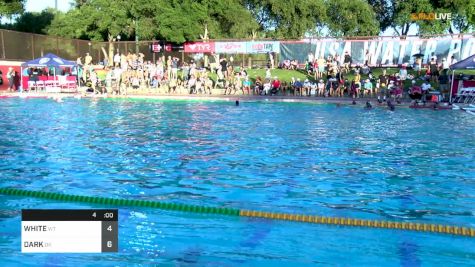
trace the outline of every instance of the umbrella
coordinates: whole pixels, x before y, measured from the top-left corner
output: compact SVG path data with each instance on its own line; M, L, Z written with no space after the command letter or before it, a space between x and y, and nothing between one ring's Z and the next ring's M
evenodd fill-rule
M418 54L414 54L413 57L419 58L424 56L424 54L420 53L416 53Z

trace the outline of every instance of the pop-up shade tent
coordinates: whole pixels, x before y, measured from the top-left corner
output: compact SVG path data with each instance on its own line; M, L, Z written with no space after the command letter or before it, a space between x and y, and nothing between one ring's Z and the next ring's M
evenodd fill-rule
M452 79L450 93L449 101L451 102L454 89L454 82L455 70L466 70L475 69L475 54L465 59L460 61L453 64L449 67L452 71Z
M21 65L21 73L22 77L21 78L23 82L23 68L26 67L55 67L53 68L54 74L54 78L56 81L56 68L63 67L71 67L76 66L76 63L72 61L66 60L54 54L50 53L47 54L39 58L31 60L26 62Z

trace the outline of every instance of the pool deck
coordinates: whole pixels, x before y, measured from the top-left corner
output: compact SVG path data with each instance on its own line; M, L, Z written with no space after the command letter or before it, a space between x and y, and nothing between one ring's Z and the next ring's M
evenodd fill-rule
M370 101L374 106L387 107L385 103L377 105L377 98L361 98L353 99L348 97L317 97L313 96L309 97L305 96L267 96L245 95L213 95L163 94L139 94L117 95L110 95L106 94L102 95L78 93L53 93L29 92L25 93L11 92L0 92L0 98L14 97L27 98L51 98L55 99L72 97L77 98L84 98L135 99L150 99L173 100L186 100L209 101L228 101L233 102L237 100L241 102L249 102L262 101L277 102L300 103L308 103L323 104L327 103L339 105L352 105L353 100L355 100L356 105L365 105L366 101ZM410 107L411 99L402 99L400 104L394 103L395 106L402 107ZM433 104L432 103L428 103L426 108L432 108ZM444 104L440 104L446 108L447 108Z

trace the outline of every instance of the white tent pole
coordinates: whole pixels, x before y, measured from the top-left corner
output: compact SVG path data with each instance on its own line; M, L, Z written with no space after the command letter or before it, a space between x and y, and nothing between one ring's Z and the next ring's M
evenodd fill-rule
M453 68L452 73L452 77L450 90L449 99L449 103L453 102L452 101L452 94L454 83L455 68L454 70Z
M57 87L56 71L55 73L56 68L57 67L53 66L53 70L54 80L54 87L57 88L56 85ZM56 90L57 89L53 90L56 91Z
M20 83L20 87L18 88L19 90L17 91L22 92L23 90L23 86L22 88L23 84L23 69L21 65L21 71L20 76L21 74Z

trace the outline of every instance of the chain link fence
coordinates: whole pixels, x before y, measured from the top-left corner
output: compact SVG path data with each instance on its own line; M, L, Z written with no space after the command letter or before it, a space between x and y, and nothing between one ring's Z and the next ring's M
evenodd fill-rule
M74 61L79 57L83 57L88 53L92 56L93 62L98 63L108 60L107 55L109 52L109 43L74 39L69 39L53 36L44 35L20 32L0 29L0 56L2 60L23 61L31 60L42 56L48 53L53 53L63 58ZM144 54L145 60L155 62L162 57L168 58L168 56L179 58L183 62L190 62L192 59L202 67L205 63L204 57L208 57L208 63L214 63L214 59L212 55L186 53L182 50L174 51L165 51L158 53L151 52L150 46L157 41L122 41L112 43L114 54L118 51L125 54L134 53L138 50L139 52ZM226 57L234 59L233 63L235 66L256 67L265 67L268 57L264 54L255 54L251 55L241 54L227 54Z

